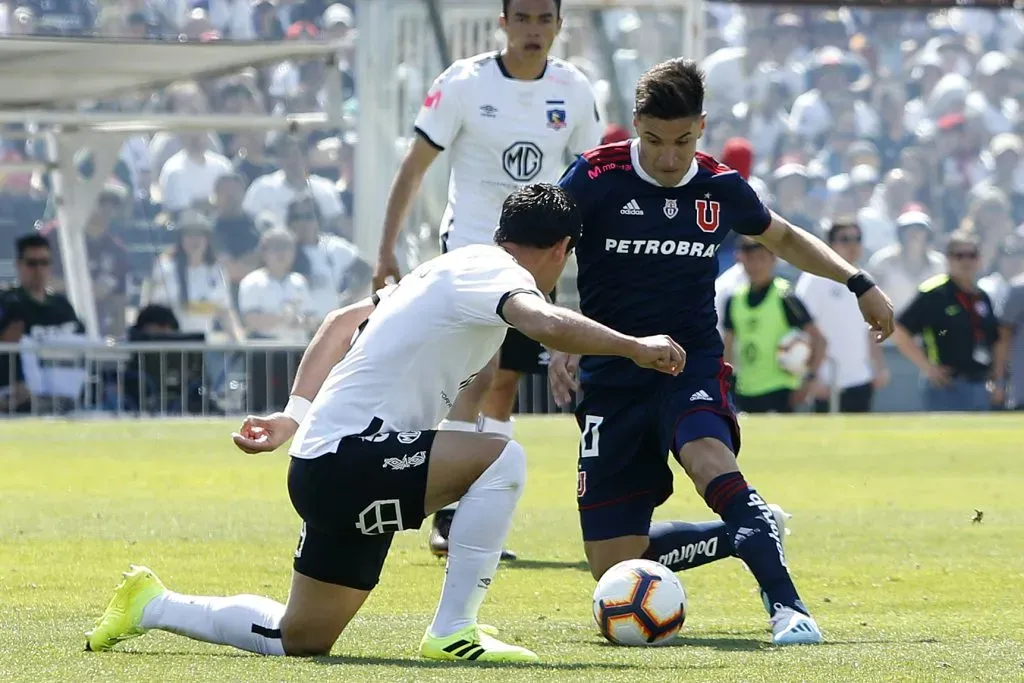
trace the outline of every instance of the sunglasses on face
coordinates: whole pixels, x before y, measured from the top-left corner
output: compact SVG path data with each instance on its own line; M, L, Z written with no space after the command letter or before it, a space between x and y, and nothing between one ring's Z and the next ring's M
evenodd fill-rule
M841 236L834 239L834 243L841 244L859 244L863 241L860 235L848 235L846 236Z
M959 261L964 260L975 260L979 258L979 253L976 251L963 251L959 252L951 252L947 255L950 259Z
M23 262L26 267L33 268L37 268L48 267L52 264L50 259L25 259Z

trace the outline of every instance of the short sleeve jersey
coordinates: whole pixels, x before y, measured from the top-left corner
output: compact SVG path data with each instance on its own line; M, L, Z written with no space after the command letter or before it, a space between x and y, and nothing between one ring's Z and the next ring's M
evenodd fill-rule
M542 296L529 272L522 268L509 253L497 246L478 245L460 249L422 264L396 285L380 292L377 306L361 329L347 355L331 371L294 438L290 453L297 458L314 458L335 450L341 438L354 435L369 437L380 432L433 429L447 413L459 393L498 350L509 327L501 312L508 298L519 293Z
M771 223L771 214L748 183L733 170L700 152L676 187L661 186L639 166L637 139L599 147L584 154L568 169L559 183L574 198L582 214L583 230L577 249L579 303L582 313L618 331L636 336L670 334L688 353L685 374L712 380L721 371L722 339L716 328L715 281L719 271L718 251L729 231L759 236ZM658 377L654 371L641 369L628 360L611 357L585 356L580 363L584 384L618 386L643 384Z
M491 244L504 198L527 183L556 182L569 156L581 153L599 143L602 131L591 86L581 71L567 62L551 57L542 75L533 81L510 78L496 52L456 61L434 81L415 120L415 132L438 150L451 150L451 168L447 205L440 228L449 250L470 244Z

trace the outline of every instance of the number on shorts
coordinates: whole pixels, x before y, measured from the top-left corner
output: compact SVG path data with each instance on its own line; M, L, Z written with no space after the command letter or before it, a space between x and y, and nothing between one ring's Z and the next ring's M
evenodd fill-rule
M585 415L584 428L581 437L581 445L580 458L597 457L599 454L599 428L603 421L603 417L594 415Z
M364 535L377 535L403 531L404 529L399 499L388 499L375 501L362 510L355 525Z

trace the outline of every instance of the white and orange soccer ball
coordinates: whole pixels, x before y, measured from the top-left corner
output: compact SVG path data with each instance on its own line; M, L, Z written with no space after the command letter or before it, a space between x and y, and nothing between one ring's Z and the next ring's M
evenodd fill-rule
M593 595L593 613L599 629L606 639L615 644L627 646L649 646L666 644L676 636L685 622L687 607L687 596L682 584L673 572L659 563L647 560L627 560L614 565L600 578Z
M780 368L786 372L796 376L801 377L806 374L811 353L810 339L806 332L799 330L792 330L780 340L777 349L776 357Z

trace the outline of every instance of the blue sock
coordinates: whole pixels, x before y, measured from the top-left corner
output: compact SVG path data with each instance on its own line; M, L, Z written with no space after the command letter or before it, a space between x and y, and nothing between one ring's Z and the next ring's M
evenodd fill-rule
M718 476L707 486L704 497L710 508L720 515L732 533L736 555L748 566L764 593L769 611L773 615L779 605L807 613L789 574L782 546L780 531L773 515L763 500L738 471Z
M660 563L675 572L694 568L720 559L736 556L728 525L721 521L699 522L668 521L652 523L649 532L649 545L643 557Z

